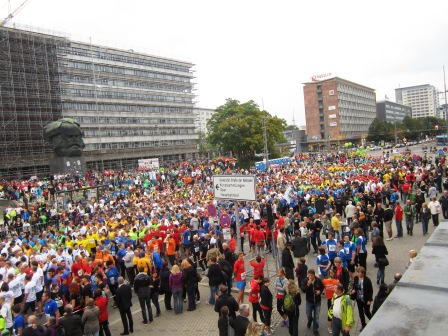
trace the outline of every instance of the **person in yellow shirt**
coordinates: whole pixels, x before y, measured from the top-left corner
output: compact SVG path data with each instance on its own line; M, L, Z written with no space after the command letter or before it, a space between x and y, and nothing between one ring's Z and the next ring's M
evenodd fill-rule
M96 253L97 241L97 234L96 236L91 232L93 231L89 230L86 236L87 246L86 244L86 249L92 253Z
M341 238L341 234L340 229L341 228L340 223L341 216L338 212L336 215L331 218L331 223L333 230L335 234L336 240L338 240Z
M153 267L151 262L150 257L143 252L140 252L139 255L137 262L137 269L140 269L141 267L144 269L144 273L149 274L151 273Z

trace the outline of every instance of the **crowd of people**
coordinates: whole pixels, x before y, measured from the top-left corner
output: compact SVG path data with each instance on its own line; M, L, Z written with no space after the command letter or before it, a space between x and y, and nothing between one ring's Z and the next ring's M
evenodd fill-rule
M270 335L272 315L275 307L290 335L298 335L299 306L304 297L308 328L319 334L319 315L323 296L328 300L328 333L347 335L354 326L353 303L357 305L362 329L389 292L385 279L385 270L389 263L384 240L404 239L402 220L410 238L414 233L414 222L422 222L422 235L427 234L429 221L438 226L440 215L448 219L448 192L442 190L445 173L445 158L430 159L410 154L404 157L358 158L354 154L340 153L326 158L310 155L298 155L289 166L270 167L267 172L240 169L226 159L202 162L183 162L152 171L120 171L106 174L90 171L83 175L52 175L45 179L35 177L25 180L0 180L0 198L9 200L3 219L0 264L0 330L17 335L88 336L111 335L108 321L110 309L118 309L123 323L123 336L133 332L132 297L136 296L142 311L142 324L150 324L163 313L158 299L162 295L165 311L183 315L185 302L189 313L195 311L201 302L199 284L206 276L211 294L205 302L219 314L218 327L220 335ZM256 174L257 201L237 202L214 199L212 176L218 174ZM374 298L372 281L366 276L368 242L372 242L372 253L376 258L378 295ZM219 220L221 214L230 215L232 233L230 241L225 240ZM265 270L266 258L273 258L279 263L278 275L273 280ZM234 286L238 291L235 299L230 293ZM46 328L37 322L47 318ZM95 196L89 195L89 190L96 190ZM249 292L246 304L245 289Z

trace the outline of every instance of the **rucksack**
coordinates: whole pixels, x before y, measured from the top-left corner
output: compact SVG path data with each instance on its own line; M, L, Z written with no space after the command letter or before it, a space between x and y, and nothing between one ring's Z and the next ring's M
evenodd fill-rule
M295 306L294 301L294 300L293 296L288 293L287 293L284 298L283 306L283 310L291 312L294 311Z

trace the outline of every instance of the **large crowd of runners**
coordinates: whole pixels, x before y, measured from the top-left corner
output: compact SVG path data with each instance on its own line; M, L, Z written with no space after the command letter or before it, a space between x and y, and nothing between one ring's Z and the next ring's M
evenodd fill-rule
M165 306L166 313L183 314L185 304L187 312L194 311L200 302L198 283L207 276L211 295L204 303L219 314L217 329L220 335L271 335L271 314L280 313L282 326L289 328L290 335L298 335L299 309L306 310L308 328L319 334L319 314L322 297L326 298L328 309L328 333L347 335L354 326L352 301L356 303L363 328L390 291L385 283L385 272L388 262L384 241L427 233L428 223L439 224L439 216L448 217L448 193L444 191L445 157L428 158L410 154L391 157L387 154L377 158L344 152L326 155L297 155L288 166L270 166L267 172L239 169L232 159L176 163L153 171L88 172L84 175L52 175L45 178L0 180L0 199L8 200L1 229L0 282L0 329L4 335L110 336L108 317L110 309L118 309L123 323L123 336L133 332L134 321L130 309L132 295L137 296L142 310L142 323L149 324L162 313L160 302ZM212 176L219 174L256 175L257 201L237 202L214 199ZM367 241L371 241L378 268L379 294L374 298L372 282L366 276ZM232 236L225 242L218 218L225 213L230 216ZM274 281L263 271L267 258L275 258L280 267ZM422 222L422 232L414 232L414 222ZM213 218L208 212L211 203L218 213ZM89 198L88 192L100 186L95 195ZM229 293L235 286L238 292L235 298ZM234 217L238 206L239 218Z

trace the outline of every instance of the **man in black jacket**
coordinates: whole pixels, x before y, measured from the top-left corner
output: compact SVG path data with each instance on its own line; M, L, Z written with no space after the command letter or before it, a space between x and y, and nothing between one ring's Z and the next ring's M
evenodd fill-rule
M365 316L367 316L370 320L372 317L370 310L370 307L373 300L373 288L371 280L365 276L365 269L362 267L357 267L357 276L354 277L354 282L352 291L351 295L351 299L357 301L358 310L360 319L362 324L361 331L362 331L366 325Z
M442 212L444 219L448 219L448 190L445 190L443 194L440 198L439 201L441 205L442 209Z
M148 324L148 318L149 316L149 323L153 323L153 316L151 304L151 289L150 291L151 278L144 272L144 268L140 267L138 270L139 272L134 279L134 292L137 294L140 305L142 312L143 321L141 322L144 324ZM148 311L148 316L147 314L147 309Z
M64 309L65 313L60 319L58 322L64 329L65 333L65 335L70 336L82 336L83 334L82 328L81 325L81 319L80 315L76 314L73 314L73 308L71 304L67 304Z
M250 309L248 304L241 304L239 308L240 315L238 315L231 325L234 328L235 332L235 336L245 336L247 328L250 322L249 317L250 313Z
M285 246L287 247L282 251L282 264L285 271L286 278L290 280L294 280L294 263L293 258L291 254L292 244L291 242L287 242Z
M210 294L210 299L205 303L208 305L214 305L215 303L215 294L216 296L218 290L218 286L224 283L225 283L221 268L217 262L217 261L216 257L211 257L210 260L210 265L208 271L207 277L209 278Z
M308 322L306 327L310 328L313 322L313 330L315 335L319 335L319 318L321 303L321 295L324 288L323 284L321 279L315 276L315 269L308 269L308 277L302 282L301 287L306 296L306 313Z
M301 235L300 230L296 230L294 233L294 237L291 242L292 246L292 250L294 255L294 258L298 258L305 257L308 253L308 239L305 237L301 237Z
M132 301L132 290L130 285L124 283L124 278L119 276L118 281L118 287L115 293L116 303L119 310L123 325L124 329L123 333L120 333L120 335L129 335L129 332L133 333L133 320L131 311Z
M239 309L239 306L235 298L228 294L228 290L226 286L224 285L220 285L219 287L220 295L216 300L214 310L219 313L219 316L221 316L221 309L223 306L227 306L229 310L229 316L230 316L235 319L236 317L236 313Z

